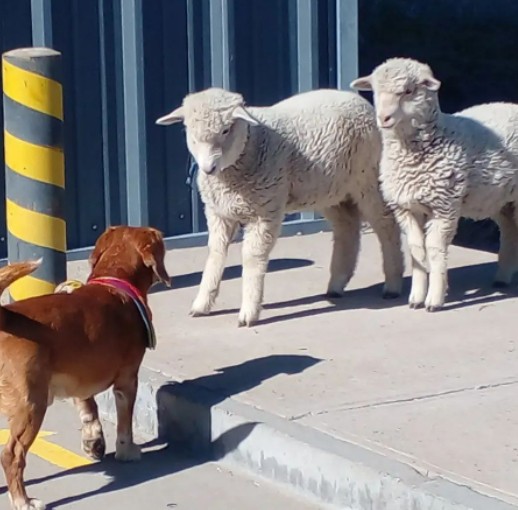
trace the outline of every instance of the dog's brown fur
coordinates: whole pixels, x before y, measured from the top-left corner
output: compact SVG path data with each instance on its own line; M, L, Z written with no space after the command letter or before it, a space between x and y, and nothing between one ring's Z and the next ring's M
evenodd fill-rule
M26 454L40 428L47 408L54 398L73 398L81 418L83 451L97 460L104 455L105 442L94 396L113 385L118 416L116 447L116 458L123 460L137 460L140 456L140 448L133 443L132 418L138 380L138 371L146 349L146 330L135 304L124 294L114 289L98 285L86 285L70 294L54 294L24 300L0 308L0 412L8 417L11 436L1 456L12 506L16 510L29 510L45 508L41 502L27 497L23 480ZM165 250L161 234L156 229L131 227L110 227L99 238L90 259L92 277L109 276L121 278L133 284L145 297L151 285L160 280L169 286L169 277L164 265ZM16 280L34 271L40 262L23 262L0 269L0 293Z

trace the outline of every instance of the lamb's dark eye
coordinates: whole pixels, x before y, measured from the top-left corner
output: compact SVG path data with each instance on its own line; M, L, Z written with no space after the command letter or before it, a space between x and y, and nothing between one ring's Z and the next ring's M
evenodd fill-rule
M413 90L409 88L407 88L406 90L405 88L404 95L411 95L413 92Z
M227 135L229 133L230 129L228 128L224 128L221 132L222 135Z

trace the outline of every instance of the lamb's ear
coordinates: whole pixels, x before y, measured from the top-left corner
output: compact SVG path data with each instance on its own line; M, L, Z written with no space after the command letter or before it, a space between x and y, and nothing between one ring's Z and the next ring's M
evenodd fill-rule
M251 116L251 114L242 106L238 106L233 110L232 114L232 118L235 119L241 119L253 126L257 126L261 123L258 120Z
M358 78L350 83L350 87L357 90L368 91L372 90L372 80L371 75L367 76L366 76Z
M424 78L423 79L420 83L422 85L431 91L438 91L441 85L441 82L434 77L432 76L428 76Z
M161 125L169 125L180 122L184 121L184 111L182 105L168 114L156 120L156 124Z

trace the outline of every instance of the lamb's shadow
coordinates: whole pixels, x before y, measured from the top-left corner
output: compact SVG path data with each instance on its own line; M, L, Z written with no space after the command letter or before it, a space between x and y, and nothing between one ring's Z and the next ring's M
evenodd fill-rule
M157 402L159 427L160 433L159 438L144 445L142 459L138 464L116 462L113 454L106 457L103 461L26 481L28 486L73 475L97 473L111 479L105 485L85 493L68 496L48 504L47 509L56 509L63 505L108 493L122 490L154 480L212 461L216 461L226 454L233 451L250 435L257 423L249 422L238 425L224 432L214 441L211 436L211 407L229 397L259 385L264 381L280 374L297 374L309 368L322 360L306 355L272 355L266 357L249 360L241 364L217 369L217 373L178 383L169 383L160 388L157 393ZM201 431L202 436L196 436L196 449L190 444L176 443L167 439L178 429L171 430L171 415L167 400L187 394L201 403L196 421L196 429ZM175 409L175 419L179 418L178 413ZM182 421L187 418L181 415Z
M280 259L270 259L268 266L268 273L275 272L306 267L313 265L314 261L306 259L292 258L284 258ZM172 278L172 288L178 289L197 286L201 283L202 271L195 272L178 275ZM241 265L225 267L222 280L233 280L241 277L242 269ZM151 289L150 293L155 293L167 290L167 287L161 284L157 284Z
M259 326L300 318L331 313L343 310L374 309L383 309L406 305L411 281L410 277L405 277L402 294L398 299L386 300L381 298L382 287L381 283L364 288L347 291L343 298L335 299L330 299L321 294L294 300L289 300L265 305L265 309L276 310L299 306L317 305L328 302L331 306L302 310L263 319L259 322ZM449 290L444 311L452 310L472 306L479 306L483 304L504 300L518 295L517 287L510 287L506 289L496 289L492 287L492 280L496 271L496 263L484 263L475 265L453 268L449 270ZM218 313L227 313L230 311L226 310Z

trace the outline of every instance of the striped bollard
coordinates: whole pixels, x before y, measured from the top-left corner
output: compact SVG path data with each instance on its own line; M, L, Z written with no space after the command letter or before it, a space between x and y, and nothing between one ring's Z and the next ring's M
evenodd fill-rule
M26 260L43 259L42 265L32 275L24 277L10 286L10 295L14 301L54 292L55 285L66 279L66 226L64 210L65 176L63 146L63 107L61 79L61 53L47 48L26 48L5 52L2 58L6 187L6 207L9 263Z

